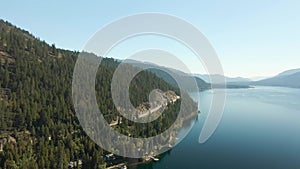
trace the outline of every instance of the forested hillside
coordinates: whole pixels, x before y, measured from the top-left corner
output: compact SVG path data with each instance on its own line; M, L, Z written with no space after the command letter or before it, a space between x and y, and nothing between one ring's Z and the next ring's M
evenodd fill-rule
M88 169L95 168L105 168L106 164L103 159L103 155L106 153L84 134L75 115L72 103L72 75L78 52L69 51L61 49L57 49L54 44L50 45L36 38L26 31L17 28L9 23L0 20L0 124L0 168L4 169L17 168L39 169L50 168L57 169L73 167L78 163L77 168L83 168ZM97 99L102 101L98 103L100 109L109 123L118 115L111 98L110 89L111 79L114 71L119 63L113 59L105 58L104 63L99 67L99 71L95 88L97 92ZM150 72L143 71L135 78L131 84L130 97L133 104L138 105L148 100L148 95L151 90L157 88L164 90L174 90L178 95L180 94L178 89L170 85ZM129 131L122 131L124 134L129 132L133 135L142 135L146 136L158 133L160 129L154 126L170 126L175 119L180 102L170 106L167 114L162 118L147 126L143 126L131 127ZM197 107L196 104L190 104L190 110L195 111ZM134 126L134 124L122 124Z

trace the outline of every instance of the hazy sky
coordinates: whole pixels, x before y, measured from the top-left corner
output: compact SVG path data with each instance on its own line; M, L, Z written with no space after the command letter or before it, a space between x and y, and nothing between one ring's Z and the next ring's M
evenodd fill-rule
M98 30L112 21L133 14L145 12L160 12L177 16L186 20L198 28L207 37L214 47L217 52L223 66L225 74L231 76L242 76L246 77L263 76L271 76L287 69L296 68L300 67L300 1L296 0L244 0L216 0L206 1L196 0L192 1L184 0L155 0L147 1L143 0L135 1L130 0L86 1L75 1L67 0L63 1L53 0L47 3L37 0L32 0L22 1L13 0L9 1L2 1L0 8L0 17L12 23L29 31L41 39L49 43L55 43L57 47L75 50L81 50L88 39ZM181 51L193 72L201 73L201 65L191 62L190 56ZM123 57L117 52L112 52L112 56ZM144 41L143 47L154 47ZM140 41L137 39L127 44L132 44Z

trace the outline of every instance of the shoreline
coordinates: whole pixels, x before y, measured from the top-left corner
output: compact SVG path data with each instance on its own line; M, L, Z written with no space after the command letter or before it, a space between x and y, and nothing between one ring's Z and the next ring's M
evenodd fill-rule
M172 150L173 147L174 149L174 145L172 145L172 147L168 150L164 152L163 153L156 156L154 156L154 158L149 158L147 161L145 158L131 159L130 158L123 160L118 164L111 166L110 166L105 169L116 169L121 167L120 165L124 166L124 165L128 167L128 166L133 167L138 167L140 165L149 163L158 162L160 161L160 156L166 153L167 153ZM197 115L201 113L200 110L198 110L191 113L190 116L186 117L185 121L182 121L182 125L186 124L184 123L188 123L192 122L194 116L197 117ZM171 144L167 144L165 145L160 147L162 148L166 147L170 147ZM172 137L176 140L173 141L175 141L179 139L176 137ZM159 159L157 161L153 159L155 158ZM178 132L177 135L178 137ZM177 144L176 142L175 145ZM194 120L196 120L195 118ZM171 140L170 142L172 142Z

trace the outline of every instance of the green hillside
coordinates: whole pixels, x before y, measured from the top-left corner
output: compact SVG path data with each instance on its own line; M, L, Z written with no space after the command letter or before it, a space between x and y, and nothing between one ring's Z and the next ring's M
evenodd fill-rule
M25 169L69 168L72 163L82 162L81 168L91 169L92 168L105 168L106 165L112 165L103 161L103 155L107 153L99 147L85 134L80 126L74 111L72 103L72 76L78 52L70 51L56 48L54 44L50 45L36 38L28 32L20 29L7 22L0 20L0 126L0 145L4 145L0 151L0 169L20 168ZM95 89L96 89L98 104L106 119L109 123L115 119L119 115L112 101L110 90L110 85L113 73L119 63L115 60L111 58L104 58L103 63L99 68ZM149 92L153 89L159 88L164 91L171 90L180 95L179 90L154 74L143 70L132 82L130 88L130 99L135 106L139 105L147 101ZM154 135L169 127L176 118L180 105L180 101L174 104L169 106L165 116L149 124L141 126L127 121L123 124L121 132L144 137ZM190 108L191 112L197 110L197 105L191 100L190 105L184 105ZM134 68L129 66L130 70ZM157 126L166 126L161 128Z

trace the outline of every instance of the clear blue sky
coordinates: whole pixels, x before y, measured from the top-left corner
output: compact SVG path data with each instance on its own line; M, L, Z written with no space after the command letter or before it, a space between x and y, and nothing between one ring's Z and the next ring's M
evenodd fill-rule
M57 47L75 50L81 50L88 39L99 29L110 22L125 16L137 13L148 12L160 12L174 15L182 18L190 22L206 35L215 48L218 54L223 66L225 74L232 76L242 76L246 77L263 76L272 76L284 70L294 68L300 67L300 1L296 0L226 0L214 0L208 1L196 0L192 1L184 0L153 0L149 1L141 0L137 1L127 0L87 1L73 1L69 0L61 1L55 0L44 2L37 0L32 0L22 1L12 0L10 1L2 1L0 8L0 17L12 23L29 31L41 39L49 43L55 43ZM197 65L191 65L193 71L198 72Z

